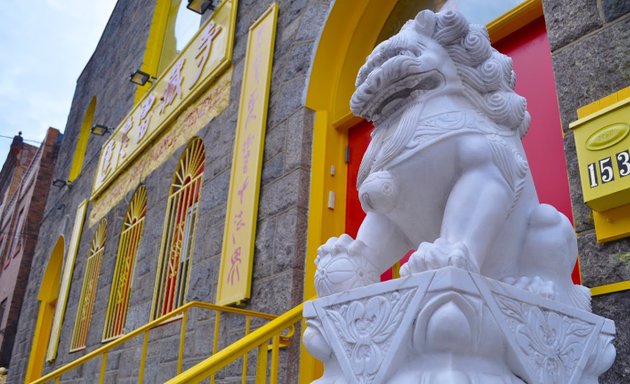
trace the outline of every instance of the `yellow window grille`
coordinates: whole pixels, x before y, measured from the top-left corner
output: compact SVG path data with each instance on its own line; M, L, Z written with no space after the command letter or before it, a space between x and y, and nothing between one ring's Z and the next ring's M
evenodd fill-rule
M104 248L107 222L104 218L99 224L91 244L87 260L80 297L70 350L71 352L85 348L95 298L98 285L98 280Z
M147 203L147 194L145 186L140 186L135 193L128 208L123 224L119 242L118 252L114 274L111 287L103 334L103 341L107 341L119 337L125 333L124 329L131 290L133 273L135 265L136 256L141 240L143 229Z
M159 261L157 271L152 314L152 319L157 318L183 305L185 301L192 255L194 247L194 236L197 219L198 205L202 184L205 159L205 149L202 141L198 138L194 138L188 145L181 157L170 189Z

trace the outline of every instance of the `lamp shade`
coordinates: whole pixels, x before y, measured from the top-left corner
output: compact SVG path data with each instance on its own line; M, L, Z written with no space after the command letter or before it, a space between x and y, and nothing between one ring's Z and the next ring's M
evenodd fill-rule
M131 82L136 84L142 86L149 82L153 79L153 78L154 77L147 73L140 70L137 70L130 75L130 80Z
M214 9L214 8L212 4L212 0L188 0L188 3L187 8L199 14L203 14L207 9Z

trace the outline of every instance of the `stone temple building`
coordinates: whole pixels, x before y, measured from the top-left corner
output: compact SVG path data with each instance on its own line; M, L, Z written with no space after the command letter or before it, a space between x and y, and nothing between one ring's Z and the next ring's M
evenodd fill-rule
M220 0L119 0L95 51L79 77L53 174L57 181L48 194L23 301L9 369L9 382L30 382L61 368L61 382L167 382L187 382L192 367L213 375L203 363L211 355L217 362L232 357L239 359L216 373L216 382L229 383L269 375L287 383L306 383L316 379L322 368L300 349L300 304L313 296L314 261L318 245L344 232L355 235L362 216L355 186L357 170L373 126L350 114L349 103L358 70L375 45L391 36L422 9L462 11L471 22L485 25L496 49L513 57L517 92L527 98L532 123L524 143L540 200L554 205L574 222L579 242L579 264L572 277L593 289L592 311L617 322L617 361L599 382L620 383L630 379L630 270L627 203L621 195L585 205L582 187L590 172L591 189L624 172L623 162L608 161L604 153L592 162L576 159L582 150L573 139L593 118L625 106L630 94L630 2L612 0L524 0L502 1L460 0ZM211 3L201 15L186 8ZM250 353L236 347L221 355L224 346L248 346ZM382 279L397 277L396 265ZM296 324L280 337L275 331ZM270 367L266 372L256 364L267 361ZM254 339L266 331L267 339Z

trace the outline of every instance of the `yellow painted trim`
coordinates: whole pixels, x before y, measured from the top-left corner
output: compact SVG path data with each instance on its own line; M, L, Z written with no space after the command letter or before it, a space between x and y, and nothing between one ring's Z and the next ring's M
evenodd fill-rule
M216 299L217 303L221 305L241 304L250 298L253 274L256 228L262 170L268 107L273 65L273 55L275 44L279 4L273 2L249 28L245 58L236 130L234 142L232 164L224 230L222 253ZM229 277L232 255L239 250L242 262L238 281L231 283ZM240 211L242 227L235 223L235 217ZM246 141L251 140L250 146L245 155ZM250 112L255 116L250 119ZM257 74L259 68L263 73ZM247 182L248 186L240 187Z
M54 246L43 276L38 295L39 306L37 320L34 333L25 376L25 383L35 380L41 376L43 368L51 329L55 310L55 305L59 291L65 247L64 237L60 236Z
M75 262L78 251L89 200L85 199L78 205L73 226L71 238L69 243L68 250L64 263L62 278L59 290L58 300L56 305L46 359L48 361L53 361L56 357L62 325L65 315L66 306L70 291L70 286L72 279Z
M577 113L578 119L583 119L590 115L595 113L616 103L630 97L630 85L629 87L624 88L603 98L595 101L577 109Z
M592 211L597 241L601 243L608 242L630 236L630 203L622 206L616 207L602 212Z
M78 176L82 169L83 165L91 128L93 123L96 104L96 97L92 97L92 98L84 114L83 120L80 128L78 137L74 152L72 161L68 177L68 181L73 182Z
M167 26L168 19L172 1L170 0L156 0L156 4L154 8L154 13L150 27L149 34L141 68L141 70L154 76L158 77L158 68L160 59ZM134 101L134 106L143 98L147 91L151 88L152 84L148 82L143 86L137 86Z
M338 235L344 231L345 225L346 170L345 159L345 150L347 143L346 129L359 119L351 115L349 108L349 100L354 88L354 80L358 70L374 46L380 31L397 0L357 0L357 1L337 1L332 8L320 39L311 70L305 105L315 111L312 157L312 173L310 187L310 192L306 271L304 298L312 297L315 293L313 283L314 269L313 265L317 247L330 237ZM327 208L330 191L335 194L335 209ZM335 171L333 176L331 171L333 166Z
M592 296L598 296L613 293L630 290L630 280L625 281L594 287L590 288Z
M508 36L519 29L530 23L538 18L543 16L542 0L527 0L486 25L491 41L495 43Z
M584 117L570 123L569 128L574 130L585 123L593 119L606 114L630 103L630 97L625 99L615 102Z
M306 263L305 270L304 300L315 296L314 282L316 249L331 236L337 236L345 231L347 168L345 161L345 154L347 143L347 129L360 120L352 115L349 108L349 101L354 88L354 81L358 70L375 45L381 30L397 0L358 0L354 1L337 1L332 8L318 44L318 48L313 61L306 97L305 105L315 111L312 153ZM300 357L300 383L309 383L323 372L321 365L302 347ZM334 194L334 210L327 207L330 194Z

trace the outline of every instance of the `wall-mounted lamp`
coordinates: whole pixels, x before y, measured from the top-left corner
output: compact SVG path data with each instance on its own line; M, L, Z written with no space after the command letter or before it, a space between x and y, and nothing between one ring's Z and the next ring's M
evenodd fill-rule
M111 129L107 126L100 124L95 124L91 129L91 133L98 136L103 136L111 131Z
M209 10L214 10L213 1L211 0L188 0L188 3L187 8L199 14L203 14L206 10L211 9Z
M70 188L71 186L71 182L67 180L59 179L55 179L54 181L53 179L52 185L56 187L61 188L65 187Z
M157 78L147 73L140 70L137 70L131 74L130 77L130 81L135 84L142 86L144 85L148 82L152 83Z

